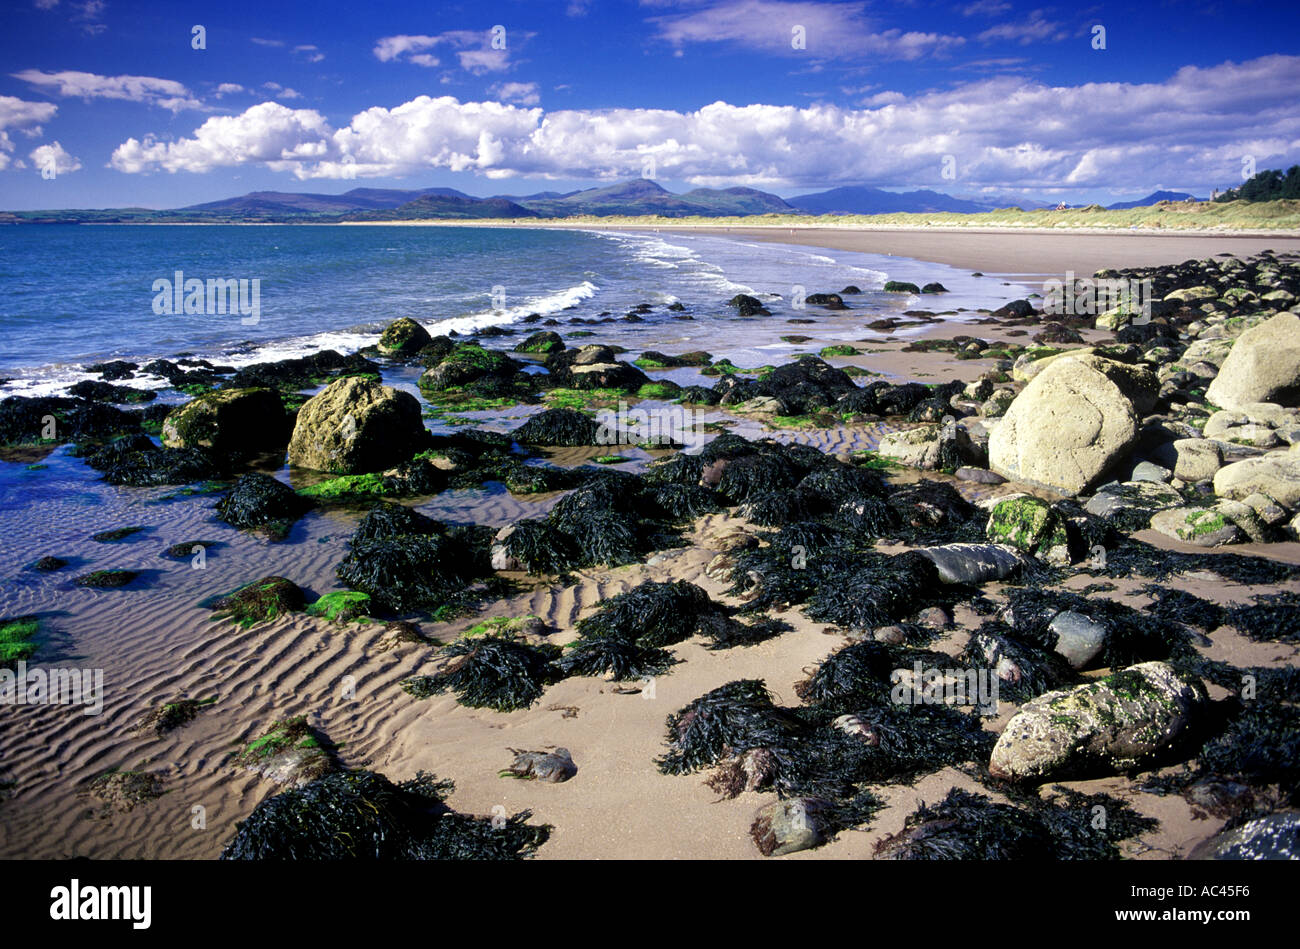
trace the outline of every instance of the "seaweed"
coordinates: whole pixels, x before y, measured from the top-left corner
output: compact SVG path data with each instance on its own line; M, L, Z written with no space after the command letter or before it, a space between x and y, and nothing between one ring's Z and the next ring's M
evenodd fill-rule
M399 614L419 609L436 609L463 592L471 575L472 564L466 562L464 546L447 536L432 534L400 534L380 537L374 540L352 544L348 553L336 568L336 577L345 587L368 594L375 609Z
M381 502L370 509L359 523L350 541L352 545L362 544L382 538L400 535L432 535L445 533L445 525L407 506L391 502Z
M1107 627L1108 635L1098 661L1102 665L1118 669L1149 660L1165 660L1194 654L1190 635L1183 624L1100 597L1086 597L1064 591L1021 588L1008 591L1011 613L1011 624L1018 639L1046 650L1054 648L1057 635L1048 627L1059 611L1073 611Z
M97 533L91 536L91 540L100 543L112 543L123 540L137 533L147 530L147 528L142 526L130 526L105 531Z
M1149 584L1141 588L1141 592L1153 597L1153 602L1144 608L1161 619L1179 622L1209 633L1225 622L1225 610L1216 604L1188 592L1154 584Z
M153 729L157 735L161 736L192 721L203 707L214 703L218 700L214 697L206 700L183 699L164 704L153 710L143 718L138 727L141 730Z
M98 570L75 578L73 582L76 586L94 588L119 588L129 585L141 574L137 571L117 569L113 570Z
M1271 641L1291 643L1300 642L1300 594L1292 590L1277 593L1257 595L1254 604L1227 609L1224 621L1254 641Z
M569 644L563 656L556 660L556 666L566 676L606 676L615 681L625 681L661 675L678 661L666 649L646 648L612 636L597 636L578 640Z
M705 618L727 615L726 609L713 601L703 589L686 581L654 582L646 581L629 591L616 595L603 603L589 616L579 621L577 628L581 639L613 638L634 644L644 649L655 649L678 643L696 634Z
M250 472L236 481L229 494L215 506L219 519L239 529L262 529L274 540L281 540L286 536L293 523L311 507L311 501L302 497L285 484L270 476L257 472Z
M1120 855L1116 843L1156 828L1158 821L1138 815L1124 801L1102 794L1088 795L1060 788L1066 799L1064 805L1027 799L1014 805L996 803L984 795L954 788L936 805L921 805L906 819L903 830L876 843L876 857L898 860L1079 860L1118 859ZM1094 816L1096 807L1104 808L1106 823L1095 827Z
M809 599L806 613L810 618L855 629L868 629L889 624L936 602L942 587L937 570L932 562L914 550L892 556L873 554L863 556L863 563L855 569L836 576L836 582L820 586Z
M36 652L38 645L37 638L41 629L41 620L36 614L0 619L0 668L9 668L19 661L30 659Z
M1079 678L1061 656L1042 648L1036 648L1020 641L1005 624L986 622L972 634L960 659L970 667L985 670L998 679L998 692L1013 702L1021 703L1047 692L1076 683Z
M534 416L512 432L512 437L520 443L547 446L585 446L598 444L597 439L599 427L589 416L569 408L552 408Z
M766 688L760 680L737 680L706 693L667 719L669 751L657 760L658 769L665 774L683 774L713 765L725 757L751 749L783 744L801 728L798 720L773 704Z
M417 699L454 690L462 705L506 711L530 707L541 695L547 686L563 677L554 661L560 654L560 647L550 644L532 646L506 637L484 636L455 642L442 649L442 657L451 661L438 673L410 678L402 682L402 688Z
M890 673L900 665L896 653L884 644L872 641L865 641L852 644L834 653L822 662L807 680L795 685L796 694L807 703L820 703L848 698L870 704L880 703L888 699L890 690Z
M358 770L334 772L299 788L289 790L264 800L238 828L220 855L222 860L316 860L361 859L384 860L504 860L531 857L548 838L551 826L527 824L532 812L524 811L504 819L478 818L453 812L444 802L454 786L422 771L411 781L395 784L376 772Z

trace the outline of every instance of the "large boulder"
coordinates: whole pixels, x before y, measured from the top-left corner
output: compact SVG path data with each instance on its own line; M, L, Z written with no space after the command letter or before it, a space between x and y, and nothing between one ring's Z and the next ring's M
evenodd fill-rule
M1142 414L1151 409L1158 387L1154 374L1144 368L1089 355L1058 359L1036 376L1016 399L999 425L994 430L989 441L989 467L1003 477L1073 496L1097 484L1111 468L1121 460L1137 442Z
M411 395L361 377L346 377L332 383L301 407L289 446L289 460L291 465L338 474L353 474L382 471L406 461L424 447L428 436L423 424L419 402Z
M177 449L204 449L218 457L229 457L283 450L289 437L289 424L281 397L277 392L264 388L219 389L205 393L171 412L163 422L161 440L166 447Z
M377 344L378 351L387 355L398 356L412 356L418 353L431 342L432 338L426 329L413 319L404 317L389 324L383 332Z
M1182 735L1209 700L1201 681L1184 679L1167 663L1146 661L1105 678L1066 690L1048 692L1026 703L1007 724L993 750L988 770L997 778L1037 782L1121 771L1148 764Z
M1280 314L1243 332L1234 344L1216 377L1206 391L1206 399L1213 404L1228 409L1238 409L1249 403L1267 402L1289 405L1300 405L1300 316L1289 312Z
M1223 464L1223 448L1214 440L1200 438L1177 439L1172 443L1176 454L1176 462L1173 473L1176 478L1188 483L1193 483L1212 479Z
M1220 468L1213 479L1215 493L1221 497L1242 500L1256 493L1265 495L1290 510L1300 509L1300 450L1293 448L1287 451L1274 451L1258 457L1246 459Z

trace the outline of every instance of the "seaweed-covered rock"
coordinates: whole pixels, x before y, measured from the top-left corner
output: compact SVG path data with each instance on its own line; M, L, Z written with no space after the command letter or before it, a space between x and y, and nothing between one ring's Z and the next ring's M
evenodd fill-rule
M1110 482L1101 486L1084 505L1084 510L1123 532L1132 532L1144 529L1150 525L1154 515L1185 504L1181 494L1171 486L1153 481L1132 481L1128 482Z
M563 676L554 663L560 652L559 647L549 644L534 646L507 637L483 636L459 640L446 647L441 655L450 661L438 673L406 679L402 684L404 690L419 699L453 690L462 705L491 708L503 712L532 706L547 686Z
M566 346L562 338L556 333L552 331L541 331L531 335L514 347L515 352L523 353L546 354L563 350Z
M611 347L596 344L551 353L545 363L552 385L582 390L603 389L614 389L625 392L636 392L651 381L647 375L635 366L617 360Z
M348 553L335 569L339 581L349 588L368 594L375 609L395 613L403 613L419 609L435 609L462 593L478 570L472 558L461 543L448 536L436 534L395 534L364 541L352 540Z
M339 474L353 474L385 470L409 459L426 446L428 438L418 401L411 395L361 377L347 377L333 382L301 407L289 446L289 460L292 465Z
M1101 771L1112 773L1150 763L1177 740L1209 701L1201 682L1184 679L1167 663L1149 662L1133 666L1097 682L1086 683L1068 691L1049 692L1025 704L1008 723L994 749L988 769L997 777L1025 781L1043 781Z
M141 575L138 571L119 569L112 569L108 570L98 570L75 578L73 582L76 586L92 588L107 589L125 587L134 582Z
M755 389L758 395L777 399L782 414L791 415L807 414L834 405L839 399L858 388L843 370L831 366L822 359L807 355L796 362L780 366L760 378Z
M300 787L327 774L336 767L331 750L321 734L309 725L303 716L296 716L273 724L267 732L244 747L235 757L233 763L237 766L256 773L276 783L293 787Z
M143 390L128 386L119 386L96 380L83 380L69 387L67 391L72 396L98 402L106 402L120 404L131 404L149 402L157 398L157 392L152 390Z
M512 437L521 444L545 446L587 446L597 444L597 435L600 429L596 422L582 412L566 408L556 408L547 410L531 418L512 432Z
M223 389L205 393L171 412L162 425L162 443L172 449L200 448L219 456L235 457L284 450L289 438L289 425L279 392L263 388Z
M433 398L450 389L462 388L489 379L508 381L523 368L522 364L499 351L487 349L476 343L460 343L423 374L418 381L419 388L426 398Z
M1241 542L1247 539L1246 534L1233 521L1218 510L1202 507L1184 507L1180 506L1160 511L1150 518L1150 527L1160 533L1184 542L1203 547L1217 547Z
M305 598L302 590L293 582L278 576L268 576L244 585L232 593L205 602L214 612L214 618L231 620L244 627L274 620L288 613L300 611L304 608Z
M381 335L377 345L378 350L385 355L403 357L416 355L432 342L432 337L422 325L410 318L403 317L388 324Z
M157 447L147 435L137 433L124 436L88 453L84 460L88 466L102 473L104 481L110 484L140 487L147 486L180 485L209 480L222 476L226 470L225 463L205 450L194 448L170 449Z
M765 308L760 301L752 296L744 294L737 294L728 301L727 305L737 308L738 314L742 317L770 315L770 311Z
M221 859L260 860L502 860L529 857L547 840L551 827L526 824L531 815L527 810L502 821L495 818L474 818L451 811L443 801L452 788L450 782L439 782L422 772L413 780L396 785L372 771L338 771L264 800L238 828L221 853Z
M379 366L359 354L343 355L333 350L323 350L307 356L250 365L240 368L226 384L232 388L270 388L291 392L325 384L340 377L353 376L366 377L376 381L379 377ZM174 386L191 380L185 376L178 378L174 372L168 377ZM157 368L161 374L169 374L166 365ZM151 363L143 368L148 371L156 364Z
M249 472L236 482L227 496L216 504L217 518L239 529L263 529L274 539L282 539L296 520L311 506L309 501L303 498L282 482L259 472Z

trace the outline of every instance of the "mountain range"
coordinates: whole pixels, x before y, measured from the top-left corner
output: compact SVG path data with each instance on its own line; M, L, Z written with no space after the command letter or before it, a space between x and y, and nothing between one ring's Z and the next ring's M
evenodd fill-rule
M478 197L450 188L398 189L356 188L339 195L265 191L160 212L138 208L74 211L0 213L0 223L64 221L99 222L276 222L387 221L437 219L491 219L658 215L665 217L704 216L871 214L898 212L937 212L978 213L1014 206L1029 210L1053 206L1042 202L1013 197L962 198L930 190L893 192L871 187L851 186L787 198L751 188L695 189L678 195L647 179L638 179L577 191ZM1157 191L1143 199L1110 205L1111 209L1140 207L1162 200L1182 201L1190 196L1181 192Z

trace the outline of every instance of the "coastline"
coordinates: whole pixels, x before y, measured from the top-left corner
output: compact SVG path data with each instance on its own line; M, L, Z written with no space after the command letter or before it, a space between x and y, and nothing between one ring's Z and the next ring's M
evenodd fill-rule
M413 644L390 647L379 624L337 626L299 612L247 630L214 623L199 598L272 574L285 575L315 596L337 588L334 567L361 512L333 507L304 517L289 543L276 545L211 521L211 501L201 497L149 504L161 491L107 488L63 449L49 460L52 474L103 500L97 506L44 508L38 499L16 499L9 526L40 517L53 526L51 551L94 566L148 570L154 590L94 591L25 583L12 591L16 611L65 610L52 655L104 668L110 689L101 721L52 707L27 709L0 778L16 780L15 796L0 805L0 856L212 858L254 806L282 789L230 764L231 749L291 715L305 715L340 747L344 766L375 769L398 782L426 769L457 783L450 801L457 811L481 815L527 809L556 828L539 859L698 858L760 859L747 833L756 807L771 798L748 794L722 801L700 776L670 777L657 772L652 760L664 750L664 719L704 693L738 678L763 678L783 704L794 704L795 686L815 664L854 641L843 628L811 620L795 607L772 611L791 631L756 645L715 652L695 638L673 648L681 663L658 681L655 695L623 694L602 678L574 676L554 684L533 707L507 713L465 707L448 695L416 701L399 686L404 678L436 668L436 650ZM445 643L488 616L537 616L552 630L547 642L570 642L578 619L644 580L694 582L716 601L732 600L709 566L726 551L717 538L755 525L729 512L697 519L683 545L621 568L581 568L566 580L511 575L524 589L487 605L481 613L444 623L421 617L423 632ZM1162 823L1156 831L1124 845L1125 856L1144 860L1182 854L1223 826L1181 797L1144 794L1123 776L1061 782L1072 791L1113 794ZM915 782L882 785L885 807L869 827L785 859L864 859L924 801L933 805L953 787L988 795L989 787L948 765ZM947 351L905 352L909 337L875 341L859 355L831 358L835 366L858 366L900 381L970 381L988 367ZM545 513L557 497L451 491L406 502L432 517L500 526ZM737 433L809 446L828 456L878 447L881 436L906 421L768 430L753 417L737 417ZM164 776L169 794L124 813L87 817L83 788L109 766L153 771ZM989 273L1050 272L1051 255L1035 256L1034 237L991 243L967 234L932 251L956 261L980 253ZM497 775L512 749L558 746L571 748L580 772L563 786L503 780ZM1243 666L1294 666L1294 650L1225 630L1214 635L1211 656ZM216 702L191 724L165 736L134 730L151 708L180 696ZM1215 557L1262 555L1283 563L1300 563L1300 543L1245 544L1213 553L1145 530L1140 538L1160 548ZM1277 586L1229 584L1188 574L1170 585L1217 602L1247 602ZM158 559L161 548L194 537L216 541L209 574ZM1018 485L975 486L942 474L899 469L890 474L897 485L922 476L953 485L978 503L1014 493ZM1003 326L942 321L917 328L915 338L1010 337ZM934 649L956 657L983 618L961 604ZM862 244L844 248L789 239L784 230L711 229L720 236L881 253ZM1141 609L1150 598L1138 577L1119 578L1109 599ZM89 540L91 531L124 524L145 525L140 535L110 546ZM204 802L208 823L203 833L183 831L190 814L175 803ZM819 313L808 349L859 338L828 335L828 314ZM477 427L507 432L520 421L495 412L475 419ZM593 451L547 451L555 465L577 465ZM1149 246L1167 263L1186 256L1160 236ZM410 368L384 366L385 385L410 384ZM1082 569L1059 586L1079 594L1095 577ZM347 675L359 684L356 700L339 700L339 681ZM1001 730L1016 707L1010 702L987 727ZM1111 334L1083 327L1084 342L1096 344ZM5 565L16 575L21 558L15 550ZM1008 588L991 582L984 592L1001 597ZM845 242L875 239L846 230Z

